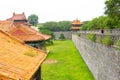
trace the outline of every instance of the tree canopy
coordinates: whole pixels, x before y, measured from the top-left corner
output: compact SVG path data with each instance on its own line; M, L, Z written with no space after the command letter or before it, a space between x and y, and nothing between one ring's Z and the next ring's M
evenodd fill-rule
M71 26L71 21L61 21L57 22L53 21L49 21L51 22L40 23L36 26L39 27L39 30L44 33L47 34L51 35L53 40L55 37L53 31L69 31ZM62 35L62 37L63 37L63 36Z
M38 23L38 19L39 19L37 15L33 14L29 16L28 15L28 19L29 23L33 25L34 26L36 26Z
M52 31L69 31L71 26L71 21L60 21L58 22L52 21L44 23L41 24L38 24L38 27L41 29L48 29Z
M50 21L52 22L49 22L43 23L43 27L52 31L58 31L59 29L58 23L56 22Z
M106 7L105 10L106 8L105 13L106 14L110 17L112 18L116 18L117 17L120 21L120 0L107 0L105 3Z
M69 31L71 26L71 21L59 21L58 24L60 30L63 31Z
M97 29L107 29L120 28L120 0L106 0L105 5L106 5L105 10L105 12L106 16L101 16L97 18L94 18L93 20L85 22L84 23L82 27L82 30L86 30Z
M82 30L90 30L103 29L107 29L120 28L120 20L116 19L113 19L107 16L101 16L97 18L94 18L93 20L85 22L84 23L82 26Z

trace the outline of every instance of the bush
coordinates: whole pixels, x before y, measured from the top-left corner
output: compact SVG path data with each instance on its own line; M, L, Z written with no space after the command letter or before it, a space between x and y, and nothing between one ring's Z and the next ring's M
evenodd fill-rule
M46 41L46 45L53 45L53 41L54 40L50 39Z
M53 32L48 29L42 28L38 28L41 30L39 31L45 34L51 35L52 37L52 38L46 41L47 46L48 45L52 45L53 43L54 38L55 40L55 36Z
M98 42L100 43L104 43L101 41L103 41L102 37L98 37Z
M103 37L102 43L106 45L107 46L113 45L112 44L112 40L110 35L107 35L104 39Z
M96 36L93 32L92 34L88 34L87 37L89 39L94 42L96 41Z
M80 33L77 34L80 38L81 34Z
M59 39L64 40L65 40L65 37L63 33L61 33Z
M119 50L120 52L120 40L117 40L115 44L115 45L118 51Z

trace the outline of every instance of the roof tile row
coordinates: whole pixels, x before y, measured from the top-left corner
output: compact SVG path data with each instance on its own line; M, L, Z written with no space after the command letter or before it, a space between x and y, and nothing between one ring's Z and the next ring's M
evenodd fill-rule
M2 31L0 31L0 44L3 44L0 47L0 76L2 75L9 78L17 80L22 78L22 80L30 80L33 75L38 68L46 57L46 52L41 50L36 49L27 45L26 44L19 41L10 35ZM34 56L30 56L32 54L38 54ZM26 53L29 54L30 54L30 55L26 55Z

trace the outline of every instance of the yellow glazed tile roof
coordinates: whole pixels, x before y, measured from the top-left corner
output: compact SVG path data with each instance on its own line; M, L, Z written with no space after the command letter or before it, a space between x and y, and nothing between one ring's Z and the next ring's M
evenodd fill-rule
M3 76L5 76L2 78L8 78L14 80L30 80L31 78L34 74L38 68L42 63L46 57L46 53L44 51L36 49L25 44L26 43L21 42L13 37L2 31L0 31L0 45L1 43L0 48L0 79L2 75ZM5 80L7 79L2 79Z
M5 31L9 31L10 28L14 26L13 23L13 21L0 21L0 30Z

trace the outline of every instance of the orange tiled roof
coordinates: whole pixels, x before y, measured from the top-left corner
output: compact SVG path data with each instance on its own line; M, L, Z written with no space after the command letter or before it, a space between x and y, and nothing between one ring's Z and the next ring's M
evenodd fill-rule
M10 18L6 20L27 20L25 16L24 12L21 14L17 14L13 13L13 16Z
M80 22L81 21L77 19L73 21L72 24L82 24L84 23Z
M36 35L38 35L42 37L46 40L50 39L51 37L51 35L48 35L35 30L35 29L32 28L28 26L22 26L28 29L27 30L31 32L36 33Z
M48 35L35 30L36 29L30 28L28 29L30 29L34 32L36 32L36 35L39 35L45 38L45 40L47 40L51 38L51 35Z
M39 41L46 40L44 38L38 35L29 34L25 34L23 35L14 35L16 38L21 39L21 40L26 42Z
M44 34L40 32L36 31L38 32L36 34L41 36L45 38L45 40L47 40L51 38L51 35Z
M6 31L4 32L9 31L10 28L14 26L13 23L13 21L0 21L0 30L4 31Z
M0 47L0 78L1 76L5 79L4 80L10 79L15 80L30 80L31 78L39 67L46 57L46 55L44 51L36 49L27 45L24 43L22 43L11 36L7 34L2 31L0 31L0 44L3 44Z
M31 41L34 40L32 41L38 40L36 41L41 40L46 40L52 37L49 35L43 34L35 30L28 26L24 25L20 25L15 27L14 27L11 29L10 29L9 33L18 38L25 41Z

